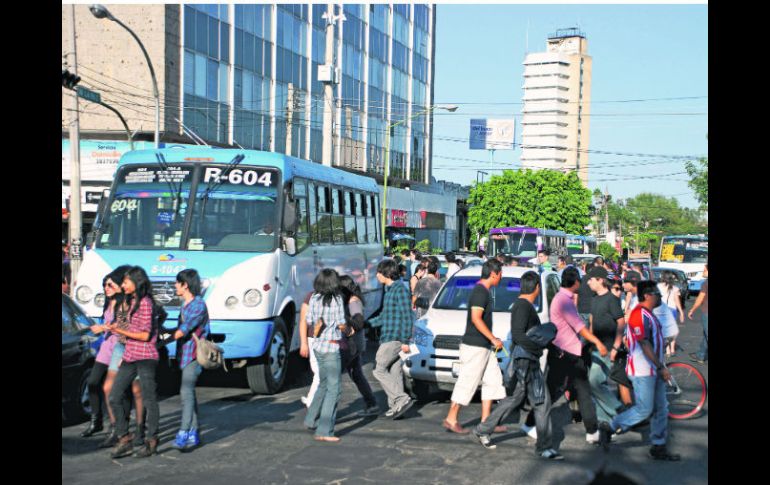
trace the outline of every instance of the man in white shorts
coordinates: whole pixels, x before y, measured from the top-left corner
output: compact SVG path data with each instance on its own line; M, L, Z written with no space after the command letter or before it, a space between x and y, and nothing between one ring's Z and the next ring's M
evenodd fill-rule
M502 375L496 356L496 350L502 348L503 342L492 334L492 323L493 303L491 299L489 289L500 284L502 265L498 260L491 258L482 265L482 278L472 291L468 303L466 329L461 342L459 359L461 364L460 373L454 387L451 398L452 402L448 414L442 424L447 430L461 434L467 434L470 430L461 426L458 422L458 416L461 406L467 406L481 382L482 422L491 414L492 401L506 398ZM505 432L506 426L495 427L495 432Z

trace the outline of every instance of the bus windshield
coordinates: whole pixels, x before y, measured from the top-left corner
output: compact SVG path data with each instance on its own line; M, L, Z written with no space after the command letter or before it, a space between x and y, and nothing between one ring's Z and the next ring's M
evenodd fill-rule
M132 165L121 169L117 175L113 198L105 212L98 247L110 249L176 249L268 252L275 249L277 242L277 218L276 201L280 174L276 169L249 167L227 169L224 164L200 166L184 165L162 168L157 165L139 166ZM194 198L190 200L191 187L195 176L200 177ZM189 232L184 234L185 217L192 210ZM183 247L184 240L190 241Z
M533 233L521 233L516 232L505 234L494 234L490 236L492 250L491 254L505 253L515 257L535 257L537 253L537 236Z
M116 175L116 183L111 202L106 208L103 219L101 235L97 246L112 249L154 249L158 247L180 249L185 211L193 176L193 166L173 166L166 169L155 166L130 166L123 169Z
M277 240L277 215L276 205L278 177L277 170L250 167L231 170L227 177L221 175L222 168L205 165L202 169L202 179L196 190L190 234L189 250L247 251L268 252L275 249Z
M681 238L664 238L661 246L660 262L681 263L708 263L708 240Z

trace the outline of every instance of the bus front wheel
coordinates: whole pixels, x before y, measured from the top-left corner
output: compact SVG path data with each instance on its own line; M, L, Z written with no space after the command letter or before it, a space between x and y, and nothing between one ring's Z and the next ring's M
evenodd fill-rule
M264 355L246 367L246 375L249 388L254 394L273 394L279 391L285 381L288 361L288 346L287 329L281 317L276 317L274 321L270 344Z

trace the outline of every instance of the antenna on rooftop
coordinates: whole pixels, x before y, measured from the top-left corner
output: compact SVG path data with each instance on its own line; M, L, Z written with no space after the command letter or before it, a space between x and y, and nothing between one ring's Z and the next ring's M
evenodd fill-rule
M528 17L527 21L527 25L525 41L525 54L527 54L529 53L528 46L528 40L530 23L530 19Z

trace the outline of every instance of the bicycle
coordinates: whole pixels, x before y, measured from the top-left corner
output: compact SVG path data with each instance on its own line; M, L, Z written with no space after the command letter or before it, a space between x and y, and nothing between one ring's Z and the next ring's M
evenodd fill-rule
M691 418L699 414L706 402L708 393L706 380L698 369L690 364L682 362L673 362L666 365L672 377L666 384L666 396L668 400L670 418L679 420Z

